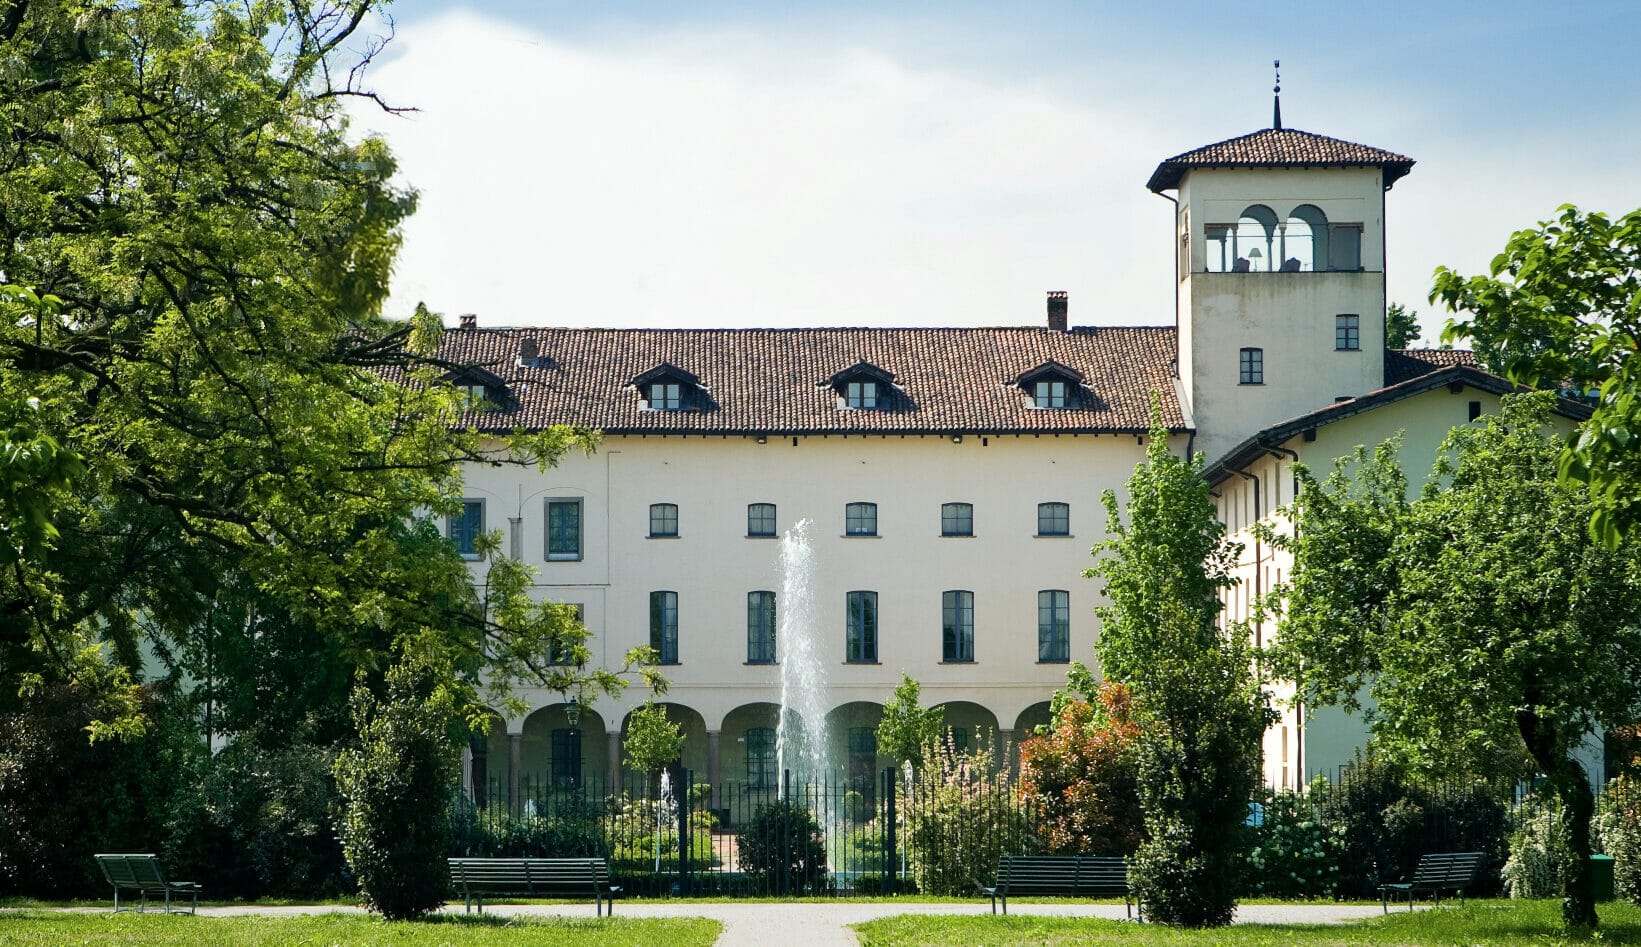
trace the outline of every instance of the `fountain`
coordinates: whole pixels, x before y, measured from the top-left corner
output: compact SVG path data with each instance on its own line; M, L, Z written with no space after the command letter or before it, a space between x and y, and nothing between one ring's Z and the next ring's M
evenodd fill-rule
M804 776L821 777L826 771L826 721L827 707L825 667L821 653L821 634L816 617L818 611L811 582L814 574L813 552L808 533L812 521L806 518L784 533L780 548L782 587L778 602L777 645L781 684L781 698L776 733L777 778L783 779L789 768ZM789 732L789 709L801 717L801 734Z

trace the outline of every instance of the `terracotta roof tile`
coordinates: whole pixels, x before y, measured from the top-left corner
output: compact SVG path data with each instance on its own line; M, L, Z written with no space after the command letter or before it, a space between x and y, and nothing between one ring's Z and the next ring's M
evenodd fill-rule
M1455 349L1408 349L1404 350L1387 350L1384 359L1384 385L1388 387L1444 368L1456 366L1480 367L1476 357L1472 351Z
M1212 144L1169 158L1160 163L1146 186L1156 192L1177 187L1189 169L1201 167L1379 167L1383 169L1387 186L1408 173L1415 162L1411 158L1374 147L1294 129L1269 128Z
M1186 430L1170 374L1176 335L1171 327L1101 327L1060 332L1037 328L612 329L569 328L452 329L444 334L439 357L450 362L480 366L505 380L509 397L501 408L469 417L479 430L537 429L559 423L583 425L616 434L985 433L1141 432L1147 429L1150 392L1160 393L1165 420L1172 429ZM702 387L695 411L648 411L631 380L665 362L694 374ZM1013 379L1051 360L1080 372L1085 382L1077 408L1035 409ZM864 361L893 374L895 393L887 410L842 410L829 378ZM537 341L540 365L519 367L520 343L528 338Z

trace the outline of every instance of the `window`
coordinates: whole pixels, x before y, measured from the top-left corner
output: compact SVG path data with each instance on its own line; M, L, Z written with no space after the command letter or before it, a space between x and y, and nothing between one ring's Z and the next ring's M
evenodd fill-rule
M846 663L877 663L877 593L873 591L849 591L846 597Z
M648 409L659 411L679 411L682 407L682 386L675 382L657 382L648 385Z
M1340 314L1335 316L1336 330L1336 350L1347 351L1353 351L1360 350L1360 316L1355 314Z
M1033 388L1034 406L1038 408L1064 408L1068 406L1067 397L1067 383L1062 380L1040 380L1035 382Z
M771 503L754 503L747 506L747 536L752 537L774 537L776 533L776 505Z
M462 512L449 517L447 523L447 534L459 553L464 559L475 560L481 559L478 549L478 542L484 531L484 504L482 500L462 500Z
M847 382L845 388L845 402L847 407L851 408L874 409L878 407L878 386L876 381L865 380Z
M554 638L549 644L547 659L549 665L558 666L567 666L575 662L574 648L577 643L584 643L585 636L577 638L570 636L563 638ZM579 603L571 603L563 606L573 610L573 618L576 624L584 625L584 606Z
M776 602L775 593L771 591L755 591L747 594L747 664L770 664L776 662Z
M773 789L777 787L776 735L773 728L756 727L748 728L745 735L747 788L752 789Z
M678 508L676 504L662 503L649 506L649 537L654 538L670 538L678 536Z
M973 592L957 590L943 592L943 618L942 661L947 662L973 662Z
M877 504L867 502L854 502L846 505L846 535L853 536L877 536Z
M546 559L550 561L576 561L582 559L582 498L567 499L547 498L546 503L547 535Z
M1263 372L1263 350L1259 348L1241 348L1240 353L1240 368L1239 383L1245 385L1256 385L1264 383Z
M1042 536L1069 536L1069 504L1062 502L1046 502L1038 504L1038 516L1037 535Z
M480 411L494 407L489 390L484 384L472 383L458 383L455 387L460 395L464 406L467 410Z
M650 592L650 647L656 651L658 664L678 664L678 601L676 592L666 591Z
M1045 590L1038 593L1038 634L1039 662L1069 662L1069 625L1070 619L1069 592L1064 590Z
M942 504L941 511L941 536L973 536L973 505L968 503L954 502Z
M554 787L567 787L576 784L582 775L581 732L578 728L562 728L551 731L550 760L551 777Z

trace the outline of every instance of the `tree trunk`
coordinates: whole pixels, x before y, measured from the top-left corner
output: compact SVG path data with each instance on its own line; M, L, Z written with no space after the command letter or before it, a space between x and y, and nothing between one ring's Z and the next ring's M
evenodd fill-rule
M1529 710L1518 711L1518 727L1530 753L1548 780L1560 803L1559 819L1569 844L1571 863L1563 866L1563 920L1570 930L1594 931L1598 922L1594 896L1594 883L1590 859L1591 852L1590 825L1594 808L1594 796L1582 766L1559 748L1555 723L1539 717Z

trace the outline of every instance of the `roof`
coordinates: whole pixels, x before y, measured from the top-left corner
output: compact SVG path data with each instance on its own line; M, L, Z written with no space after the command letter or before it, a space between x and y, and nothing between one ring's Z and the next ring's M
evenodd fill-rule
M1170 367L1176 343L1173 327L1100 327L1056 331L1038 327L968 328L674 329L522 328L446 330L437 356L445 362L478 365L503 377L508 387L509 401L495 410L469 415L467 421L481 431L537 430L552 424L582 425L613 434L797 435L801 434L1082 433L1142 433L1148 429L1151 392L1160 396L1165 423L1174 431L1188 430L1176 398ZM1082 374L1087 395L1072 409L1037 409L1013 382L1022 374L1051 360ZM891 374L896 394L887 410L839 408L836 392L825 380L864 361ZM664 363L697 376L704 396L693 402L699 410L651 411L631 383ZM519 366L520 342L536 340L540 357L537 364Z
M1384 364L1384 382L1386 386L1394 385L1445 367L1460 366L1480 367L1474 352L1458 349L1405 349L1407 350L1386 350Z
M1425 361L1431 368L1423 373L1356 398L1332 404L1265 428L1232 449L1205 469L1204 476L1211 485L1218 484L1268 451L1307 431L1445 386L1467 386L1502 396L1531 390L1474 367L1472 353L1455 350L1387 350L1387 367L1393 356L1406 359L1410 367L1425 355L1440 355L1449 359L1451 363L1441 368L1435 360ZM1589 406L1562 398L1557 403L1557 412L1577 420L1587 419L1591 412ZM1472 364L1462 364L1459 356L1471 356Z
M1295 129L1269 128L1212 144L1168 158L1159 164L1146 186L1154 192L1177 188L1188 171L1195 168L1218 167L1278 168L1283 167L1378 167L1383 169L1386 188L1411 170L1414 159L1378 148Z

